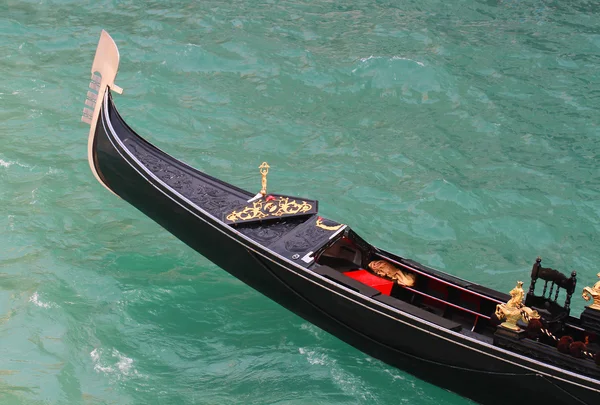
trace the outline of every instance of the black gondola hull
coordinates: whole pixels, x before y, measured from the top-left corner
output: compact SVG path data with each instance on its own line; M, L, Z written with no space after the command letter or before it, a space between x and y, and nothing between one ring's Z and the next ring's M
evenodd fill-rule
M360 350L389 364L407 371L423 379L485 404L544 402L554 404L597 403L600 397L598 381L579 376L506 351L424 321L416 316L383 305L375 299L357 294L341 285L334 284L318 274L295 264L248 238L210 213L191 202L155 175L136 151L152 147L132 132L119 117L107 93L95 134L93 153L94 165L103 183L112 191L155 221L193 249L246 284L298 315ZM232 186L229 197L221 196L222 201L231 200L229 206L252 195Z

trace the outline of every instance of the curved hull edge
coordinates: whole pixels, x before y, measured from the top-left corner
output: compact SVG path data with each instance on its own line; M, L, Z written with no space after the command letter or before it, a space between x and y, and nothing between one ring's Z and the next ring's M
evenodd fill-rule
M102 115L93 137L91 154L94 167L100 181L112 192L131 204L199 253L251 287L298 315L360 350L389 364L407 371L423 379L484 404L517 403L529 403L533 401L546 401L553 404L596 403L600 395L596 388L589 388L525 369L509 359L491 355L473 349L473 344L465 340L465 345L459 345L446 336L424 324L417 324L414 319L406 318L401 322L396 318L376 310L366 300L357 304L356 297L350 299L341 291L333 292L305 273L301 278L296 268L272 255L264 247L249 244L226 225L200 212L195 212L175 195L170 195L127 156L127 152L117 142L107 125L109 118ZM498 387L520 386L517 402L511 391L501 390L497 392L487 388L491 378Z

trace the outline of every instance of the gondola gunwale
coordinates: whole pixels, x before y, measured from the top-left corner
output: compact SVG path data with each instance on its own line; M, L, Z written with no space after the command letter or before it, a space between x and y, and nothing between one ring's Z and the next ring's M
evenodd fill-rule
M261 245L252 239L226 224L178 192L159 178L135 156L123 143L111 124L109 109L109 103L118 117L135 136L158 150L161 154L185 166L194 172L198 172L205 176L212 177L169 155L138 135L121 117L110 96L108 87L102 101L101 117L102 127L112 145L124 161L144 179L168 198L196 217L249 250L277 265L285 264L285 270L335 294L367 309L425 333L433 334L437 337L479 353L536 373L587 389L600 392L600 386L596 388L566 379L559 374L566 375L600 385L599 381L588 376L536 360L451 330L444 328L429 321L361 294L296 263ZM559 373L558 375L519 363L503 356L501 354L523 361L528 362ZM406 353L392 346L378 342L389 349L406 355ZM396 256L376 248L384 256ZM452 364L437 363L445 367L454 368ZM343 290L345 295L331 288L331 286ZM332 238L344 231L345 227L334 234ZM414 322L407 321L391 314L406 318ZM147 178L142 172L150 176L154 181ZM384 313L382 309L388 310L392 314ZM369 305L355 299L365 300ZM311 303L316 308L322 312L321 308ZM477 372L485 370L470 369ZM117 141L118 146L114 144L113 139ZM419 357L423 361L430 360ZM106 124L111 130L107 131ZM250 246L242 241L249 242ZM481 350L485 348L491 351ZM125 157L122 152L130 158Z

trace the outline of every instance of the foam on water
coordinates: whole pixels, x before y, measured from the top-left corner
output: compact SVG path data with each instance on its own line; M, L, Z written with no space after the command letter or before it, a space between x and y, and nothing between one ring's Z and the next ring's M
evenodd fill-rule
M33 303L36 306L42 308L49 308L54 307L57 305L49 302L44 302L40 300L38 292L36 290L29 298L29 302Z
M89 353L93 363L93 367L96 372L114 376L119 379L127 377L143 377L134 367L134 360L126 356L117 350L118 349L105 350L101 348L95 348Z
M300 347L298 350L300 354L306 356L308 362L312 365L326 365L327 356L324 354L319 354L314 351L308 350L304 348Z
M420 66L424 66L426 65L422 62L417 61L406 57L398 56L387 57L370 55L372 56L367 57L363 57L359 59L363 63L373 59L378 59L397 60L404 60L413 62Z

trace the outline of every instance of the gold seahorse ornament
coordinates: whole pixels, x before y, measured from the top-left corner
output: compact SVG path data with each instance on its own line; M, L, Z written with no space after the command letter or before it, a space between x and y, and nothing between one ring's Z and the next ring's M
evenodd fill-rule
M582 293L582 297L587 301L593 298L593 303L587 307L596 310L600 310L600 281L597 281L593 287L585 286ZM600 278L600 272L596 275Z
M500 326L511 330L518 331L522 328L517 325L517 321L522 320L527 323L529 319L539 319L540 317L537 311L525 306L523 303L523 299L525 294L522 287L523 283L522 281L518 281L516 287L511 290L510 293L511 299L505 304L497 304L495 314L498 319L504 321Z

